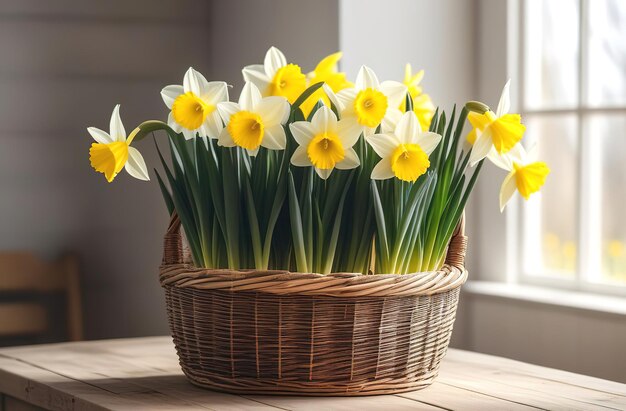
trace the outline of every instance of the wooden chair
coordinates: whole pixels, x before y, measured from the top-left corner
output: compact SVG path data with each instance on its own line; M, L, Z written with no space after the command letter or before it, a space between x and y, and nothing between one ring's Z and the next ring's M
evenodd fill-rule
M54 321L50 301L46 304L46 297L56 296L65 300L65 315L66 332L62 332L60 338L72 341L83 340L82 315L78 263L76 257L68 254L53 262L46 262L29 253L17 252L0 253L0 340L20 338L17 342L47 342L45 335L56 329L62 321Z

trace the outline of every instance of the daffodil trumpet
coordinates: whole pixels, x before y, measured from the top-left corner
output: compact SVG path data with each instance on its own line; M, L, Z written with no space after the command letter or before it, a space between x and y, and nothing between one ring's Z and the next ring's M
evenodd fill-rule
M341 52L328 54L308 73L273 46L265 54L262 64L251 64L242 70L244 83L237 100L231 100L226 82L208 80L198 71L189 67L180 83L164 87L160 92L167 111L167 121L151 120L142 123L127 134L121 120L119 104L113 109L108 132L90 126L87 130L95 141L89 149L90 165L110 183L123 171L140 180L149 180L146 162L136 147L137 143L158 131L166 131L168 156L154 140L163 171L153 170L169 213L179 217L193 262L197 267L264 270L273 269L325 274L335 272L403 274L440 269L444 262L447 248L483 166L490 162L506 171L499 198L502 211L517 190L525 200L538 191L546 181L550 169L520 145L525 129L518 114L509 114L509 83L505 86L495 113L484 102L470 101L458 114L455 107L449 116L435 107L421 82L425 71L406 66L403 81L380 80L372 69L362 65L353 83L340 69ZM472 130L463 130L468 120Z

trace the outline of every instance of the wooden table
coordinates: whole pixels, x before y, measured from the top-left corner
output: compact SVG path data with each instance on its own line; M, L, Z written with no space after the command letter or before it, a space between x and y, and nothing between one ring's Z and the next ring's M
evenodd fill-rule
M356 410L360 411L382 409L389 411L410 409L429 410L444 409L448 410L577 409L591 410L626 409L626 385L492 356L450 349L443 363L439 376L433 385L423 390L396 395L351 398L279 396L233 395L200 389L188 383L180 370L170 337L150 337L146 338L112 340L19 347L0 349L0 392L2 396L2 410L102 410L106 409L129 410Z

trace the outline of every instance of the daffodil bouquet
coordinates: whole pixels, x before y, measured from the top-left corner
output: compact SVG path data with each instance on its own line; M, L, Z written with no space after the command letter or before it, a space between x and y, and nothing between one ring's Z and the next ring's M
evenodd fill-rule
M179 216L195 266L211 268L253 269L276 269L306 272L408 273L438 269L443 263L446 250L486 158L508 171L500 193L501 210L517 189L525 199L542 186L549 171L545 163L530 161L520 142L525 130L519 115L509 113L508 83L495 113L480 102L469 102L460 110L453 109L450 116L437 110L419 85L424 71L414 74L407 64L404 82L380 81L370 68L362 66L353 85L337 68L340 52L324 58L310 75L303 74L299 66L287 62L283 53L273 47L268 50L263 64L249 65L242 70L245 83L237 102L229 102L229 88L225 82L212 82L190 67L180 85L165 86L160 95L170 111L168 121L145 121L127 136L116 105L110 123L110 134L95 128L87 129L96 142L90 147L91 166L111 182L123 167L134 178L149 180L147 167L139 151L132 145L153 134L164 171L155 173L168 210ZM158 143L154 132L161 130L166 134L167 155ZM464 128L468 118L472 127L465 139Z

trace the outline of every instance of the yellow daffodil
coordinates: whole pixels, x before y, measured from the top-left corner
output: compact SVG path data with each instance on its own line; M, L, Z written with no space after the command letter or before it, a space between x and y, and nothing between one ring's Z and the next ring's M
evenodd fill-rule
M533 161L534 153L527 154L525 150L521 144L517 144L506 155L494 156L491 158L495 165L509 172L502 183L500 193L500 210L503 211L515 192L518 191L523 198L528 200L531 194L538 192L545 182L550 170L545 162L537 161Z
M255 155L261 146L274 150L284 149L286 144L286 136L283 125L289 117L290 105L284 97L272 96L263 98L258 88L251 82L246 82L241 93L238 103L230 102L223 102L218 105L218 109L226 126L219 135L218 144L227 147L239 146L247 150L250 155Z
M413 101L413 110L417 116L422 130L428 130L434 114L435 108L429 95L424 93L420 84L421 81L424 75L424 70L420 70L420 71L412 75L412 69L410 64L406 64L405 71L405 76L403 81L403 85L407 86L408 92ZM403 114L406 110L406 101L401 101L399 108Z
M335 168L342 170L355 168L360 165L360 161L353 147L358 140L361 133L361 128L356 123L343 120L338 121L336 116L330 108L323 106L316 111L311 122L300 121L290 124L290 129L294 138L299 145L294 152L290 162L294 165L301 167L313 166L318 175L323 179L327 179Z
M395 177L403 181L414 182L425 173L430 165L428 157L441 141L441 135L431 132L422 132L419 120L414 112L406 112L399 120L393 132L382 134L375 134L368 137L367 141L381 158L372 171L371 178L377 180L389 179Z
M191 139L198 135L202 137L217 138L223 127L220 117L216 109L219 102L228 101L228 91L226 82L208 82L204 76L190 67L184 76L183 85L168 85L160 92L167 107L171 110L168 120L168 125L178 133L182 133L186 139Z
M413 75L411 65L407 63L405 67L405 74L403 82L404 85L407 86L408 92L412 99L422 94L422 89L420 83L424 76L424 70L421 70Z
M126 133L119 114L120 105L118 103L113 110L110 122L110 131L109 133L94 127L89 127L87 130L97 143L92 143L89 151L90 157L90 163L95 170L104 174L108 182L112 182L116 175L124 168L132 176L138 179L146 181L149 180L148 174L145 162L139 151L130 145L135 135L140 131L137 127L127 139Z
M339 91L354 86L351 82L346 79L345 73L338 71L338 63L342 56L342 52L337 52L326 57L319 62L314 71L307 75L308 84L309 86L319 82L324 82L335 94ZM300 107L307 118L317 102L321 100L325 105L330 106L330 100L326 92L322 89L319 89L311 95Z
M243 75L245 81L254 83L260 91L263 96L280 96L285 97L292 104L306 88L306 77L302 72L300 67L294 64L288 63L283 53L275 47L270 47L265 56L264 64L259 64L246 66L242 71Z
M482 114L474 112L469 112L468 119L473 127L473 129L468 136L468 141L473 144L472 151L470 155L470 164L474 165L486 157L493 148L497 153L501 155L506 153L514 147L522 138L525 131L525 127L521 122L521 116L518 114L509 114L510 105L509 90L510 80L504 87L497 109L495 113L489 110Z
M365 136L372 135L380 124L383 132L389 131L402 114L398 108L400 104L405 98L407 91L407 87L401 83L394 81L386 81L380 84L375 73L368 67L362 66L357 76L355 87L342 90L336 94L341 106L339 108L342 119L358 124Z

